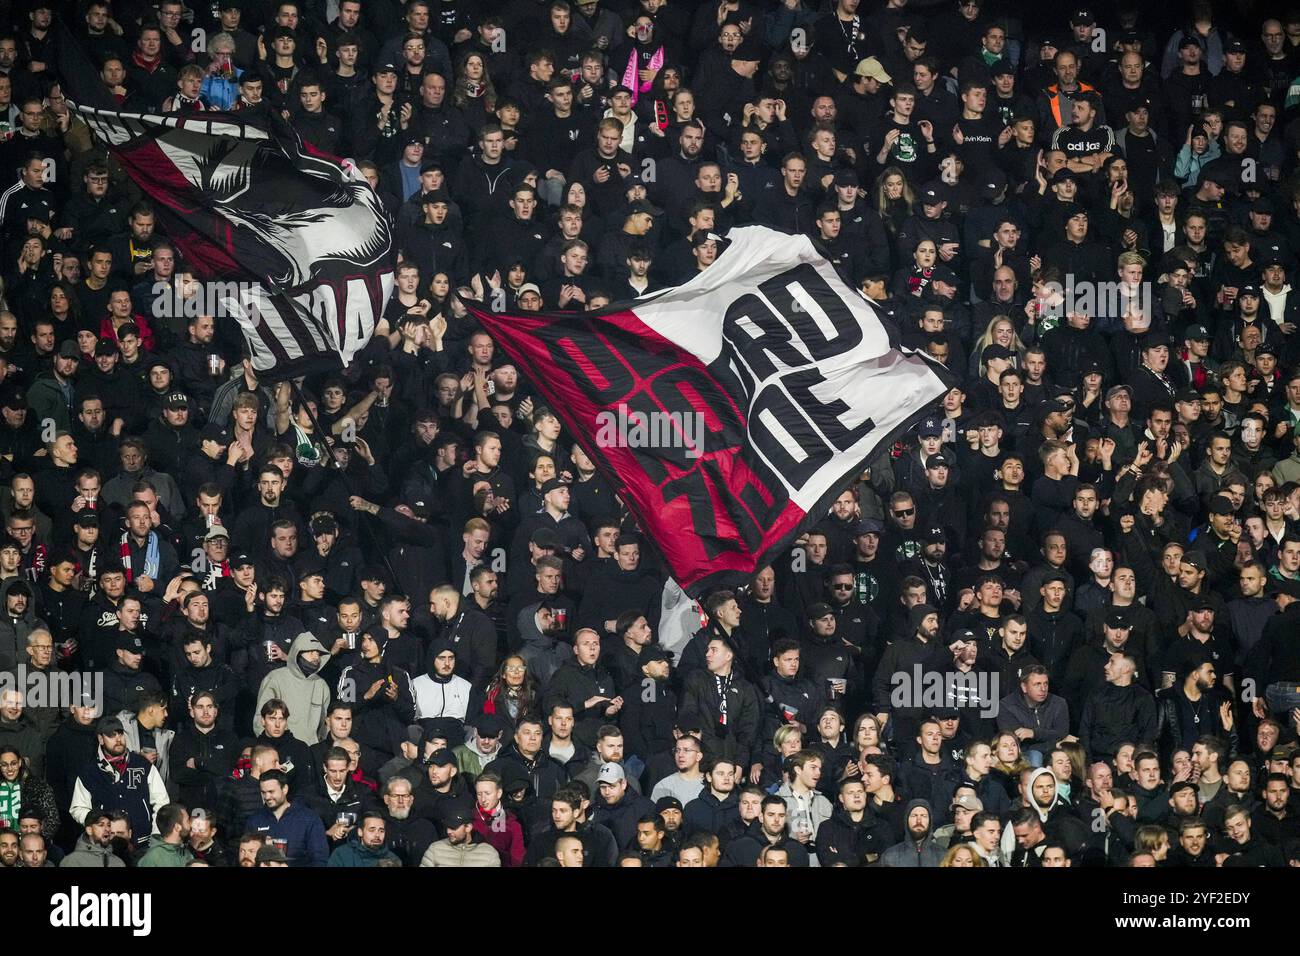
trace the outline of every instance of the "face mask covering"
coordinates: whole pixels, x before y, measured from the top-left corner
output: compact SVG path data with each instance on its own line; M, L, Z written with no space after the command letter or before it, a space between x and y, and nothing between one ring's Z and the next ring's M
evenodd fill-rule
M319 661L315 662L310 662L306 659L305 654L300 654L298 658L298 663L300 668L304 675L308 676L312 676L320 669L320 665Z

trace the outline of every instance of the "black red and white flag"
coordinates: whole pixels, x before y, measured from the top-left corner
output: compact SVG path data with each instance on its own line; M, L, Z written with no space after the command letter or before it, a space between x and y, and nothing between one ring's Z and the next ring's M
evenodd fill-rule
M380 198L352 165L314 150L279 118L250 120L230 113L192 112L161 115L122 112L78 104L74 108L153 203L163 231L179 248L189 269L205 282L202 288L212 310L237 319L250 348L253 366L265 382L348 364L370 338L394 287L392 227Z
M693 596L729 583L778 558L807 524L821 517L875 453L944 394L948 386L935 367L920 355L894 347L872 305L842 281L809 239L753 226L731 230L728 245L712 265L686 284L610 309L588 313L500 313L470 309L531 380L604 475L614 483L636 518L663 554L675 579Z

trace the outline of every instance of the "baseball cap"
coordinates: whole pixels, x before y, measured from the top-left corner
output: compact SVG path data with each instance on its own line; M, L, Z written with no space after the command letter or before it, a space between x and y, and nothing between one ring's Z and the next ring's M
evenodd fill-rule
M130 632L120 632L115 641L115 649L127 651L134 654L143 654L144 650L141 638Z
M1066 167L1062 167L1054 173L1051 182L1053 185L1067 180L1071 180L1078 184L1078 176L1073 171Z
M456 763L455 757L452 751L448 748L444 747L434 751L425 761L425 766L448 766Z
M472 817L468 809L459 804L454 803L440 810L439 818L442 825L445 830L457 829L472 822Z
M1091 25L1095 24L1096 20L1095 16L1089 8L1082 7L1077 9L1071 14L1070 21L1072 25Z
M189 401L188 397L184 392L176 391L168 394L163 402L163 407L169 410L188 409Z
M59 357L67 359L79 359L81 354L75 341L69 339L64 341L61 345L57 353Z
M943 265L938 265L934 267L931 276L931 282L942 282L949 285L958 285L958 278L956 274L950 267Z
M109 339L105 338L98 340L92 353L96 357L114 356L118 354L118 348L115 342Z
M1016 70L1013 64L1007 58L1001 58L989 67L989 75L994 78L1004 75L1016 75Z
M851 186L856 187L860 185L859 177L855 171L851 169L840 169L834 175L834 186Z
M13 411L27 410L28 406L24 392L20 389L14 386L10 386L3 389L3 396L0 400L0 405Z
M806 613L809 620L816 620L834 613L830 605L824 602L816 602L809 606Z
M1238 39L1233 39L1228 43L1224 49L1224 53L1246 53L1247 49L1244 43Z
M950 463L944 455L937 454L930 457L925 464L926 469L933 469L943 467L950 467Z
M227 530L221 524L213 524L204 537L205 541L221 538L229 539L230 536Z
M624 769L620 764L612 762L604 762L600 767L597 776L597 784L615 784L626 779L626 775Z
M1194 341L1209 340L1210 336L1208 331L1205 326L1197 324L1188 326L1183 336L1187 340Z
M921 194L921 200L923 204L929 204L933 205L947 200L947 190L945 185L940 181L929 181L922 187Z
M389 62L384 62L376 66L373 71L375 75L386 73L398 74L397 66L393 63Z
M232 570L237 569L241 567L254 565L256 563L249 554L245 552L240 552L230 558L229 563Z
M638 665L644 665L651 662L664 661L671 663L673 654L659 644L649 644L642 648L638 655Z
M1206 567L1203 557L1196 551L1186 551L1179 562L1188 565L1198 570L1204 571Z
M570 484L557 477L546 480L541 487L540 492L544 496L552 491L563 488L570 488Z
M972 812L978 813L983 811L984 807L982 801L972 793L964 793L954 798L952 805L952 809L961 809Z
M1008 181L1005 173L998 169L993 168L988 171L979 185L981 196L986 199L991 199L995 197L1007 187Z
M100 735L105 736L110 736L119 733L124 733L124 728L120 719L115 716L105 716L99 720L95 731Z
M855 537L871 534L879 535L883 530L883 526L881 522L875 519L869 518L862 518L857 523L854 530Z
M336 519L331 514L321 514L311 519L310 527L311 535L338 534L338 525Z
M931 543L946 542L947 538L946 533L942 527L933 527L925 532L923 538L926 543Z
M1105 620L1105 626L1115 629L1129 629L1132 625L1128 612L1124 609L1114 608L1107 613Z
M885 70L880 60L873 56L859 61L854 71L856 76L872 78L886 84L891 82L891 77Z
M935 416L930 416L923 419L917 427L917 433L919 437L936 437L942 435L943 431L943 425L942 420Z
M1015 357L1015 353L1009 348L997 343L986 346L982 353L982 357L985 362L996 359L1006 360L1010 360Z
M1235 514L1235 511L1232 502L1226 495L1218 494L1213 497L1210 502L1208 508L1209 514L1222 516Z
M541 294L540 288L534 283L525 283L520 286L516 298L522 298L523 294L527 292L531 292L537 294L540 298Z
M1106 393L1106 399L1109 400L1122 392L1127 394L1132 398L1132 390L1130 386L1126 384L1118 384L1109 388Z
M1190 388L1180 390L1175 396L1173 400L1177 403L1191 404L1200 402L1201 398L1200 393L1195 390Z
M1178 43L1178 49L1180 50L1189 45L1201 46L1200 40L1196 37L1187 33L1183 33Z

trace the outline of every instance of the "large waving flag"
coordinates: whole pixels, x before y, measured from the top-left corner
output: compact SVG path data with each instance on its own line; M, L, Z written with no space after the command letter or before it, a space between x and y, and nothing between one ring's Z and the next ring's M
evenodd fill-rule
M871 304L842 281L808 238L754 226L731 230L728 245L713 264L686 284L621 306L591 313L499 313L470 309L536 386L599 469L616 486L641 525L662 552L675 579L693 596L730 583L775 559L789 547L804 525L821 516L877 451L943 395L948 387L935 366L919 355L895 347Z
M237 318L250 348L254 367L265 382L347 364L368 341L394 286L392 228L382 202L353 166L308 146L280 117L252 118L237 113L197 112L162 114L123 112L107 103L102 85L68 31L59 32L59 69L71 105L155 206L164 233L179 247L189 268L204 281L205 311Z

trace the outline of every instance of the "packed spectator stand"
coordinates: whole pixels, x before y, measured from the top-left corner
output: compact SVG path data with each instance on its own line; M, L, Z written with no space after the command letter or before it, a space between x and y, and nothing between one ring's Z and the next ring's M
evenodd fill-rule
M85 697L54 703L0 688L0 866L612 867L617 866L1300 866L1300 294L1291 299L1300 233L1300 10L1252 14L1202 0L1174 10L1129 0L1072 10L1024 3L772 0L383 0L34 3L15 3L0 45L0 517L0 671L57 684L56 674L85 677ZM607 478L463 304L472 299L497 312L593 310L687 282L725 253L728 229L752 223L808 237L905 345L943 365L953 388L915 428L881 451L784 558L735 589L705 594L684 633L681 594ZM122 111L280 114L317 150L349 159L380 195L394 223L397 288L371 341L348 369L298 382L260 383L236 323L216 310L140 191L69 106L52 47L56 18L69 25Z

